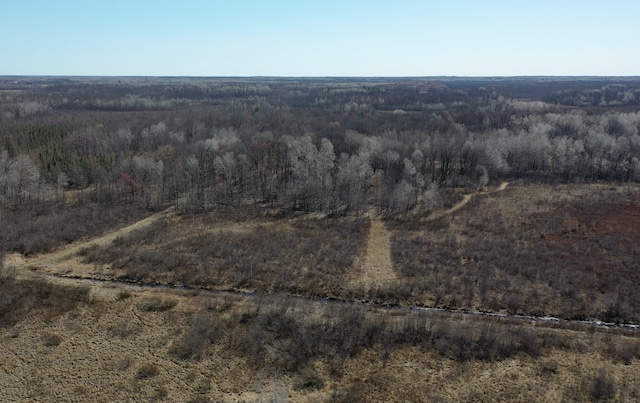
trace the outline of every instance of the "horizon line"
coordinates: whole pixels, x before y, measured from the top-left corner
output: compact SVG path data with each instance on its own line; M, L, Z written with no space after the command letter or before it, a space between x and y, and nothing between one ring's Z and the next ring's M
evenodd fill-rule
M349 79L356 78L379 79L414 79L437 78L462 78L466 79L471 78L475 79L502 78L640 78L640 75L535 75L428 75L422 75L418 76L412 75L364 75L360 76L356 75L213 75L209 76L203 75L97 75L75 74L0 74L0 77L5 78L39 77L42 78L201 78L222 78L227 79L231 78L240 79L267 79L271 78L288 79Z

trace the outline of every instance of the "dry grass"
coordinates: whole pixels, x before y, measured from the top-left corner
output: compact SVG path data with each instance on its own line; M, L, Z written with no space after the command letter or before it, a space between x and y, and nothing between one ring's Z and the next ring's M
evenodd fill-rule
M221 289L249 289L268 293L282 291L310 295L339 295L345 274L352 265L367 233L368 226L363 219L334 219L306 218L285 220L272 218L243 223L213 220L206 215L198 218L190 216L183 219L161 219L147 227L115 240L112 245L84 249L81 253L87 263L109 265L113 277L138 281L185 285Z
M391 258L391 253L390 234L386 229L383 221L373 219L371 222L371 226L369 234L366 240L364 250L358 258L354 266L354 270L348 275L349 287L357 290L361 290L367 292L373 288L387 286L397 280L397 276Z
M2 231L0 231L0 243L5 245L7 252L16 252L28 256L41 253L49 253L70 243L95 237L112 228L136 222L149 215L149 211L136 206L124 204L116 204L107 206L94 203L72 204L39 203L34 205L27 205L8 209L3 212L2 223Z
M10 327L32 314L43 313L46 320L52 320L58 316L74 309L80 303L88 301L88 288L84 286L56 286L42 279L16 280L11 273L4 272L0 268L0 327Z
M605 352L607 346L639 342L620 335L531 328L490 322L425 315L398 316L335 304L320 306L280 297L253 299L173 294L158 290L130 290L129 297L97 300L51 318L43 311L17 322L13 328L0 329L0 372L0 400L68 401L72 400L113 401L251 401L280 399L301 402L324 401L528 401L583 401L611 396L614 402L640 399L640 362L636 357L625 362ZM151 311L139 309L140 304L153 298L174 300L176 304L169 310ZM126 324L127 328L114 337L114 330Z
M538 327L522 322L437 313L383 310L342 303L321 303L279 295L252 297L138 288L132 285L99 283L59 278L40 279L23 271L34 259L20 260L14 254L9 264L23 276L4 275L0 288L4 326L0 331L0 401L128 401L434 401L635 401L640 399L640 341L633 332L586 332L584 328ZM447 214L408 225L402 219L369 224L369 220L271 216L250 211L246 217L229 210L220 215L166 216L112 237L113 243L88 242L100 248L84 248L81 257L94 266L90 273L146 281L184 283L219 288L251 288L266 294L281 291L306 295L362 296L402 304L420 303L532 313L573 314L566 306L588 312L603 301L589 298L586 292L612 292L594 276L580 282L566 276L579 292L566 294L544 270L531 271L543 259L548 264L558 261L577 271L570 248L611 248L617 242L633 252L634 226L624 226L635 213L637 189L574 185L555 187L511 187L499 193L479 194ZM607 312L614 319L623 320L638 307L624 287L618 287ZM382 272L399 276L369 290L365 278L380 278ZM357 273L366 276L355 289L344 284ZM623 264L629 257L617 249L610 264ZM69 252L58 252L60 266L69 264ZM615 268L624 285L633 273ZM393 265L380 255L393 256Z
M403 277L399 292L414 303L434 304L443 307L501 311L520 314L550 315L568 318L598 318L614 321L640 322L640 294L635 292L640 235L635 222L640 215L640 186L617 187L597 185L564 185L555 187L541 186L511 187L487 197L476 197L462 209L411 231L404 230L401 222L393 223L393 260Z

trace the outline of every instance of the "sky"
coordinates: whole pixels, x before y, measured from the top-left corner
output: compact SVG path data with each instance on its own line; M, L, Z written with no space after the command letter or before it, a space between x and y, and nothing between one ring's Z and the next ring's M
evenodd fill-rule
M0 0L0 75L171 76L294 76L298 77L357 76L640 76L640 1L636 0L387 0L317 0L313 1L247 0Z

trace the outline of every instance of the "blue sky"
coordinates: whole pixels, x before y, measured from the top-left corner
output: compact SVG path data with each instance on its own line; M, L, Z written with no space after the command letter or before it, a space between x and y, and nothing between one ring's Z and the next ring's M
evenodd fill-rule
M261 1L253 0L0 0L0 75L253 76L414 76L611 75L640 75L640 1L634 0L536 0L486 1L372 0Z

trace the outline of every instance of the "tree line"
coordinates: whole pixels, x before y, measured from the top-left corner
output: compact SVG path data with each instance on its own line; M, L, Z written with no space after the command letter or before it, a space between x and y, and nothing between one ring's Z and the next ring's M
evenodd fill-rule
M387 215L409 210L421 202L427 209L438 204L439 189L450 187L483 187L493 181L516 179L553 182L640 181L640 112L633 110L567 108L538 100L520 100L509 97L509 91L493 88L453 89L431 83L398 83L373 85L313 82L273 84L241 82L220 84L204 92L225 92L218 102L205 105L182 100L143 111L98 110L89 107L79 110L54 109L0 120L0 199L6 206L60 199L65 189L91 189L94 200L101 203L127 202L158 208L172 203L184 211L203 211L221 204L241 205L252 202L287 209L339 215L359 213L371 207ZM103 100L103 105L119 101L123 91L114 91L114 98ZM140 85L135 96L141 99L150 96ZM15 96L29 103L29 90ZM425 102L437 98L442 106ZM55 84L68 94L65 84ZM34 92L34 99L41 95L41 88ZM3 107L14 101L5 97Z

